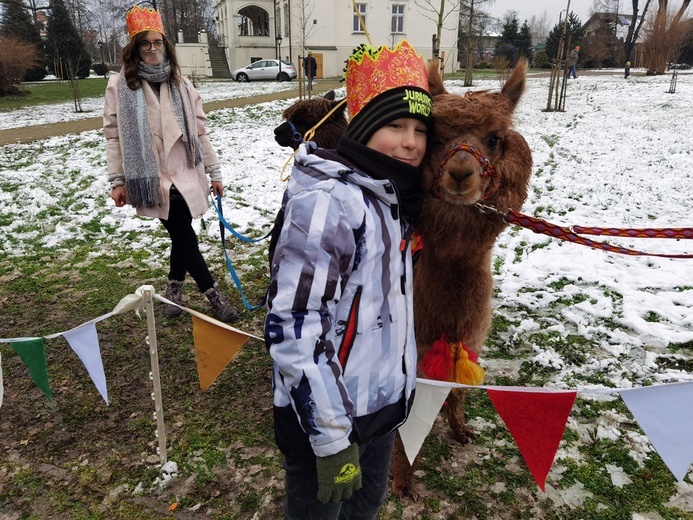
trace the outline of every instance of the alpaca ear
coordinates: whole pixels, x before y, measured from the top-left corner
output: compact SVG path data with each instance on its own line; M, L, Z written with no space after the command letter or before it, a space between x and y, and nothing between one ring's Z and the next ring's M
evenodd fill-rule
M527 69L527 61L522 57L517 63L510 76L504 85L500 93L509 100L510 107L514 111L525 89L525 80Z
M432 97L435 97L441 94L446 93L438 68L438 64L437 60L430 60L427 70L429 85L429 91Z
M330 90L324 95L323 99L325 99L330 101L334 101L335 99L335 94L334 90Z
M347 104L344 98L343 99L337 100L332 101L331 106L334 107L338 105L338 107L335 112L335 115L343 115L344 112L347 106Z

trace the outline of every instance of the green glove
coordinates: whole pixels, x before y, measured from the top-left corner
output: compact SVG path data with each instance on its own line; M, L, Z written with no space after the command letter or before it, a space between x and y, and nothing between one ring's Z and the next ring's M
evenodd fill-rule
M362 477L359 462L359 451L356 443L352 443L348 448L334 455L326 457L316 457L318 488L318 499L321 503L336 502L349 498L354 492L362 487Z

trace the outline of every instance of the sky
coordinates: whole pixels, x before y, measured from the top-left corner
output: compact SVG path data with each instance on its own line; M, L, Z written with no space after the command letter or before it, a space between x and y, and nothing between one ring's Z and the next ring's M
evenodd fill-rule
M513 356L494 356L488 347L479 360L492 384L494 375L515 375L524 362L547 368L545 387L590 389L595 387L630 388L653 384L693 381L693 373L680 368L679 361L690 363L693 334L693 259L675 259L607 253L511 226L499 237L493 249L494 315L503 319L504 327L495 349L505 348ZM521 212L564 226L582 226L650 228L693 227L690 205L693 139L686 114L693 113L693 73L681 72L675 94L668 94L670 77L636 75L625 81L621 69L599 75L582 74L567 84L566 112L545 112L549 79L532 75L516 112L516 127L529 143L534 163L528 198ZM0 264L21 265L23 257L35 256L37 249L63 252L67 267L75 241L93 248L90 257L109 256L114 251L133 251L132 261L159 268L168 264L168 237L157 220L137 217L131 207L115 208L109 197L103 133L97 130L30 143L0 146ZM223 204L225 217L237 230L250 237L262 237L274 220L285 186L281 175L291 156L273 140L273 128L281 122L281 112L295 100L283 100L210 112L208 127L209 138L219 154L226 189ZM623 437L638 467L642 469L652 450L645 437L622 432L631 419L613 409L586 424L569 423L585 442ZM245 83L205 83L199 88L204 102L288 88L289 83ZM44 108L0 112L0 129L65 119L72 104ZM645 251L675 254L693 254L693 241L685 240L591 237L596 240ZM215 216L212 210L194 222L202 251L214 269L224 269ZM580 460L578 446L562 445L556 457ZM690 501L693 485L683 482L672 492ZM68 316L64 329L75 327L96 316ZM499 89L497 79L477 80L474 89ZM461 94L467 90L458 79L445 82L449 92ZM244 258L237 248L230 248L236 270L242 272ZM92 117L100 112L103 100L93 100L90 112L74 117ZM553 490L557 500L569 501L572 488ZM561 481L561 468L553 468L548 480ZM589 343L588 354L582 359L581 341ZM135 291L136 287L121 287L123 296ZM615 400L614 395L581 399ZM470 422L484 434L484 423ZM0 324L3 320L3 301L0 296ZM622 470L609 467L612 478ZM18 269L7 277L21 276Z
M492 16L501 18L510 10L515 10L518 14L518 18L522 24L525 19L529 20L532 16L541 17L544 11L547 12L551 26L558 22L560 12L566 8L568 1L564 0L557 1L553 0L529 0L525 1L511 0L497 0L482 8L489 12ZM576 14L583 24L588 20L590 10L594 2L593 0L571 0L570 5L570 10Z

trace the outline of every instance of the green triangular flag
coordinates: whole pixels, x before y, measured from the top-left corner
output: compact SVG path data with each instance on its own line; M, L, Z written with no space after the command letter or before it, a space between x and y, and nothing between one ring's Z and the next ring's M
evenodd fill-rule
M31 340L10 342L10 345L19 356L28 368L32 379L36 385L40 388L52 403L52 394L50 390L46 362L44 342L43 338L29 339Z

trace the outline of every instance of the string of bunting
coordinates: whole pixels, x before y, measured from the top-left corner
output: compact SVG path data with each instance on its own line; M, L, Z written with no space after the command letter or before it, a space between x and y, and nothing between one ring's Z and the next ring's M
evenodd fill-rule
M475 386L422 379L418 379L414 403L408 421L399 429L408 459L414 461L450 390L457 388L485 390L516 443L530 472L540 488L544 491L546 478L553 463L577 394L618 393L664 462L679 482L684 479L693 461L693 388L693 381L636 388L599 388L569 389L493 386ZM100 321L125 312L146 310L149 329L147 340L152 359L152 370L158 375L158 362L156 356L156 336L152 298L171 305L176 304L156 294L151 286L142 286L133 294L124 297L112 311L67 331L40 337L0 338L0 343L8 343L26 365L33 381L52 402L46 363L44 340L63 336L82 362L104 401L108 404L108 396L96 325ZM250 337L260 339L192 309L178 306L192 316L195 353L201 389L207 390ZM166 462L162 404L157 400L156 413L161 464ZM0 407L4 396L2 362L0 356Z

